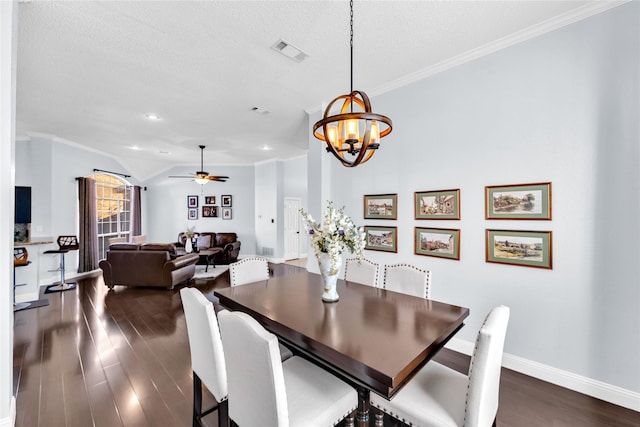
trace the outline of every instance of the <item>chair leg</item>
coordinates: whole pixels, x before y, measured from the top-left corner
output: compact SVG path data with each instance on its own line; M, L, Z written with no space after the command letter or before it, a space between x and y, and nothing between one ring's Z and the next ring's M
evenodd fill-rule
M193 420L192 427L201 427L200 419L202 415L202 386L201 381L197 374L193 371Z
M218 404L218 426L221 427L229 427L228 404L228 400L225 400L219 403Z

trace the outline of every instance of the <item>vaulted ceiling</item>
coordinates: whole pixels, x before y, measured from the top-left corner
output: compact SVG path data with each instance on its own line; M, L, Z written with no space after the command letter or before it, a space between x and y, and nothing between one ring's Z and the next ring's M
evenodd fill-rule
M320 110L321 104L349 91L349 3L345 1L145 1L109 2L23 1L19 5L19 30L17 64L17 131L19 137L46 135L76 143L115 157L139 179L145 179L176 165L197 165L200 159L198 145L206 145L205 164L250 164L272 158L288 158L305 154L308 142L307 112ZM620 2L590 1L363 1L354 2L354 88L375 95L610 8ZM310 55L298 63L270 48L281 39ZM146 114L156 114L160 120L147 120Z

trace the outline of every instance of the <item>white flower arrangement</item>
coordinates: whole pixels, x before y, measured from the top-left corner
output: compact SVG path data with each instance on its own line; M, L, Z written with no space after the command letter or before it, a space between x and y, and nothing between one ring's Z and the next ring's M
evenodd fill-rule
M336 209L331 201L329 201L321 224L315 222L312 216L301 209L300 212L305 223L305 227L311 239L311 241L316 257L320 258L321 254L326 254L330 256L331 260L331 268L332 274L337 274L342 252L346 246L353 253L359 262L364 256L365 238L365 234L363 228L355 225L351 218L344 214L344 205L341 209Z

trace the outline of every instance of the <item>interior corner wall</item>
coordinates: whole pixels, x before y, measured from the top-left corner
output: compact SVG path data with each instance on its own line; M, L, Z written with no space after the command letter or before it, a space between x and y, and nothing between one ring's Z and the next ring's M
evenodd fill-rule
M472 343L484 317L492 307L503 303L511 307L511 317L505 345L505 353L634 392L640 392L640 251L640 151L640 87L640 2L631 2L372 99L373 111L392 117L394 128L370 161L355 168L345 168L332 159L330 196L362 225L398 226L398 253L366 251L365 257L383 264L406 262L433 271L432 298L470 308L471 314L458 337ZM542 182L552 181L552 221L485 220L484 186ZM553 270L485 263L485 233L487 229L553 231ZM414 219L414 191L461 189L461 220L430 221ZM460 261L414 255L414 227L460 228ZM363 194L398 193L398 220L363 220ZM320 190L324 176L316 164L330 155L309 149L309 193ZM318 199L310 199L309 206L317 216Z
M271 258L278 258L283 256L282 247L282 243L278 233L283 228L280 226L283 208L281 203L283 182L281 161L269 161L255 165L255 219L256 253Z
M283 200L281 205L284 205L284 198L290 197L300 199L302 209L308 210L308 199L307 154L296 158L283 161ZM301 254L307 253L308 239L306 233L301 229L299 241ZM283 245L283 256L284 254L284 239L280 239ZM284 236L284 229L281 235Z
M177 167L146 181L143 185L147 187L147 191L143 191L147 207L146 211L147 225L145 229L148 242L176 242L179 233L186 231L187 227L195 227L195 231L206 232L235 232L241 244L240 257L255 254L254 211L255 207L254 166L241 166L209 165L205 164L205 169L214 170L216 174L230 177L227 182L210 182L204 185L200 185L189 179L168 179L168 175L184 175L187 168L183 166ZM218 217L202 217L202 207L205 203L205 196L215 196L215 204L218 208ZM221 195L232 195L232 219L223 221L221 213ZM188 220L187 196L198 195L197 220Z

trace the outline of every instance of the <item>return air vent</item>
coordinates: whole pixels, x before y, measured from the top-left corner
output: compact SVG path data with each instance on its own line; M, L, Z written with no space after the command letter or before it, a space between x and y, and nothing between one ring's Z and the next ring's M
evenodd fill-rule
M281 39L273 45L272 49L282 54L292 60L299 63L306 59L310 55L305 52L289 43Z
M262 255L265 256L273 256L274 250L273 248L267 247L262 247Z

